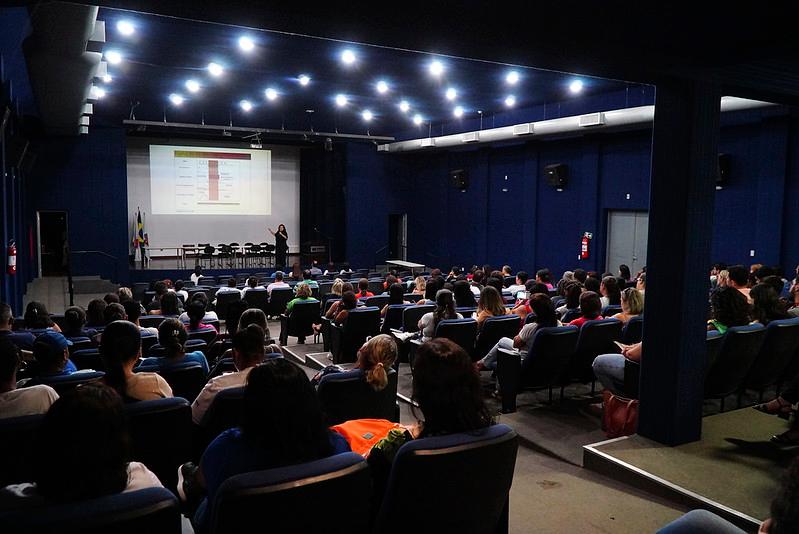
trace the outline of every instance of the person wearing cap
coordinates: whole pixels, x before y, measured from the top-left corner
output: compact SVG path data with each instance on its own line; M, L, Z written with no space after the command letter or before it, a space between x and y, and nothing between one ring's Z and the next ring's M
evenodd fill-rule
M7 339L14 343L18 348L31 351L36 338L31 332L27 331L13 332L13 328L14 318L12 310L10 306L4 302L0 302L0 339Z
M60 332L46 331L37 337L33 347L33 357L36 362L37 376L59 376L72 374L77 372L77 368L69 358L69 353L68 349L73 343L63 336Z
M59 397L53 388L47 385L36 385L17 389L16 374L21 361L18 347L8 339L0 338L0 419L40 414L46 413L49 408Z

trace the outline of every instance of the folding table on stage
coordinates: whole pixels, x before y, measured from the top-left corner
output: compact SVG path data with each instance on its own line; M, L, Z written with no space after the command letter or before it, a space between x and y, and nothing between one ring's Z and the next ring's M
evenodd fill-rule
M421 271L425 270L425 265L406 261L402 260L387 260L386 263L388 265L393 265L404 268L410 270L412 274L415 274L415 269L419 269Z

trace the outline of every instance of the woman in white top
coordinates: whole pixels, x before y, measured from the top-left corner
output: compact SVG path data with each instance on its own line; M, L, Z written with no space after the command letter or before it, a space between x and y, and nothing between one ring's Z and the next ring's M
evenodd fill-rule
M46 414L33 447L35 461L32 482L7 486L0 491L0 500L37 499L62 502L79 501L152 487L163 487L156 475L139 462L128 462L130 442L122 400L114 390L98 382L94 382L75 388L58 399Z
M433 338L435 334L435 330L439 322L446 319L463 319L462 315L455 311L455 307L453 293L447 289L442 289L437 291L436 296L436 309L432 312L427 313L422 316L418 324L419 329L422 332L423 340L427 341Z
M139 328L131 322L125 321L114 321L108 325L104 331L101 339L100 352L106 367L104 382L124 398L131 400L152 400L162 398L172 397L173 393L168 383L158 373L146 372L133 373L133 369L138 362L141 355L141 334Z

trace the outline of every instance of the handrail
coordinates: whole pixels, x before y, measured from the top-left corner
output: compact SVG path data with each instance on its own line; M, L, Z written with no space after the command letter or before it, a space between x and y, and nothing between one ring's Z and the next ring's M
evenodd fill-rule
M74 250L68 249L68 260L67 271L70 306L74 306L74 289L72 273L72 264L70 256L73 254L97 254L105 257L113 261L114 271L114 279L118 282L119 278L118 271L117 257L106 252L98 250Z

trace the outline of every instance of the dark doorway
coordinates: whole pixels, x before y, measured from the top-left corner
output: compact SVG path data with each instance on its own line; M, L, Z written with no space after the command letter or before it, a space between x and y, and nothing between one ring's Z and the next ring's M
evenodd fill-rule
M390 214L388 224L389 228L388 247L387 257L391 260L407 260L407 214Z
M63 276L67 274L68 246L67 241L68 230L67 219L67 212L63 211L37 211L40 267L40 276Z

